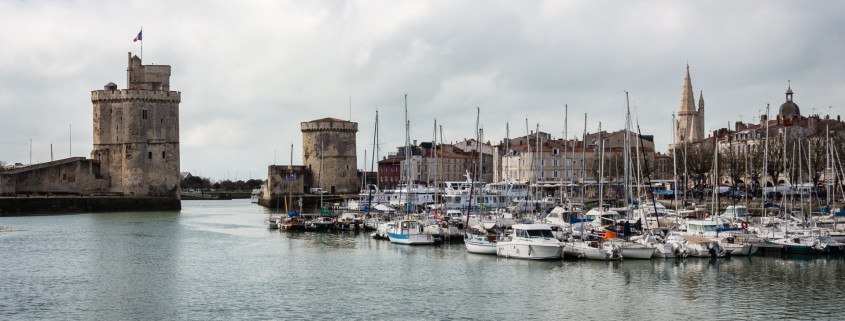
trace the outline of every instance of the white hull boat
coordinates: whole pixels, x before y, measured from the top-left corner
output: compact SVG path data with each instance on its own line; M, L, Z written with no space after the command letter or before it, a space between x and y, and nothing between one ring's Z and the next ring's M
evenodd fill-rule
M572 258L594 260L617 260L622 258L618 250L610 246L605 246L601 243L597 241L577 241L573 242L568 242L564 247L563 253L565 258Z
M549 225L541 224L515 224L513 227L513 233L497 243L497 255L502 257L524 259L561 259L563 244L555 238Z
M480 234L468 233L464 240L464 242L468 253L483 254L490 254L494 255L497 254L497 239L495 235L486 235Z
M391 243L410 245L426 245L434 243L434 238L429 234L424 233L418 221L410 220L404 220L394 224L393 228L388 231L387 235Z

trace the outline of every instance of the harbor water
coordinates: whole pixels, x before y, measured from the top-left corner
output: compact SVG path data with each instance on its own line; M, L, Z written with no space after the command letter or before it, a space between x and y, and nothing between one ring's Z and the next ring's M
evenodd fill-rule
M283 232L267 229L268 210L245 200L183 201L181 211L0 217L0 319L94 319L98 320L149 319L539 319L732 319L755 320L780 319L843 319L840 303L845 295L845 260L840 256L758 256L727 259L629 260L618 262L580 261L529 261L468 254L462 243L410 247L372 239L367 232Z

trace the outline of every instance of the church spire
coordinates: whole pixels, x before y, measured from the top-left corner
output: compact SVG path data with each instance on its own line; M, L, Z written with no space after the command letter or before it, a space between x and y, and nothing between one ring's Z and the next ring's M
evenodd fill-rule
M696 111L694 98L694 94L692 90L691 80L690 79L689 66L687 63L686 69L686 73L683 94L682 101L681 112L694 112Z
M700 96L698 104L698 111L701 112L703 110L704 106L703 91L700 91Z

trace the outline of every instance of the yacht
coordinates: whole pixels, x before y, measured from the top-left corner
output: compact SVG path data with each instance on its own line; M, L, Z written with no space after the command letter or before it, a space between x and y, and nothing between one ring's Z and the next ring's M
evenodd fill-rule
M561 259L563 244L555 238L549 225L543 224L516 224L512 226L513 232L497 242L497 255L508 258L531 259Z

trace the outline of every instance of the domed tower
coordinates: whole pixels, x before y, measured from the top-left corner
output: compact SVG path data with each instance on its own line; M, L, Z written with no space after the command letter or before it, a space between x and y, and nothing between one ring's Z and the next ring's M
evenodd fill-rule
M800 110L797 104L793 102L793 92L791 89L791 83L785 93L786 95L786 100L780 107L779 111L779 115L785 116L790 115L800 115Z
M301 128L303 140L303 165L309 168L313 174L314 187L321 187L331 193L357 193L359 189L359 183L357 177L357 154L356 143L357 123L333 118L325 118L301 123Z
M141 59L130 52L127 71L127 89L117 89L117 84L108 83L103 90L92 91L93 115L93 147L91 158L99 161L104 174L109 180L108 191L122 195L179 197L180 180L179 117L180 92L169 90L169 79L172 67L165 65L141 65Z

